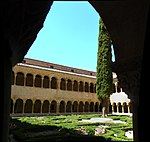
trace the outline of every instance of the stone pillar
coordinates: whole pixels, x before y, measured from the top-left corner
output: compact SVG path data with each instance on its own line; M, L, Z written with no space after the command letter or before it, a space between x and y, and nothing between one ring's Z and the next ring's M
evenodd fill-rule
M1 117L0 124L1 136L0 141L3 142L8 142L9 130L9 125L10 113L10 109L11 101L10 103L11 97L11 83L12 67L10 58L11 54L11 52L8 45L6 40L1 36L0 37L2 42L1 43L2 47L1 54L0 60L1 58L0 69L1 70L0 77L1 84L0 87L1 92L0 103L0 109Z
M60 90L60 85L61 79L57 79L57 90Z
M128 106L128 113L131 113L130 107L128 102L127 108Z
M136 70L132 68L133 69L129 68L127 69L129 70L124 70L123 72L123 69L121 73L119 70L117 74L119 82L120 85L129 97L131 100L131 102L133 110L133 135L134 141L138 141L140 136L139 131L139 101L140 89L139 91L140 87L140 82L141 68L139 67L137 68L136 69ZM133 68L135 64L134 63L136 62L133 62ZM138 63L135 65L139 65ZM140 64L140 61L139 62Z
M14 85L16 85L16 72L14 72Z
M78 89L78 93L79 91L80 81L77 81Z
M121 104L122 108L122 113L124 113L124 104Z
M112 113L114 113L114 104L112 104Z
M68 91L68 81L69 80L65 79L65 91Z
M39 88L43 88L43 84L44 78L41 74L41 87Z
M33 100L32 111L32 115L34 112L34 110L35 100Z
M57 114L61 113L59 112L60 102L58 100L56 108L56 114Z
M42 112L43 106L43 99L41 102L40 114L44 113Z
M118 91L117 88L118 82L115 82L115 93L119 92Z
M33 74L33 87L35 87L35 78L36 78L35 74Z
M119 113L119 104L117 104L117 113Z
M22 112L24 115L24 113L25 109L24 111L25 107L25 104L26 100L23 100L23 106L22 110L23 108Z

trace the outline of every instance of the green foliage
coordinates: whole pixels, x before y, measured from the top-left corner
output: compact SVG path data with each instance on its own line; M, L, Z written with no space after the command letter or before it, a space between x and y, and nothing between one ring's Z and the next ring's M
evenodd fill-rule
M17 127L11 129L10 133L12 133L17 141L22 142L43 142L58 141L63 140L65 141L70 138L71 140L75 139L78 141L87 139L87 140L91 139L91 141L93 141L97 139L97 141L103 140L104 141L132 141L134 140L128 138L124 135L127 130L132 130L132 117L128 116L108 115L108 117L117 120L121 120L127 122L126 124L122 123L102 122L91 122L93 123L87 122L80 122L77 120L82 119L96 118L101 116L99 114L95 114L89 115L91 114L87 115L80 115L56 116L28 117L15 117L11 119L11 123L15 124L16 126ZM94 135L95 131L96 128L102 126L106 126L105 131L106 129L106 133L102 134L100 134L97 136ZM87 130L85 131L89 134L84 136L81 132L80 134L76 133L77 131L78 130ZM113 135L115 134L116 136Z
M95 132L93 127L89 127L89 125L86 129L86 130L88 133L88 135L94 135Z
M109 97L112 92L113 88L113 82L111 66L112 61L111 46L111 40L108 32L105 25L104 24L102 20L102 18L100 18L99 25L99 36L98 40L99 40L98 46L97 61L97 65L96 82L96 89L97 97L100 99L105 99Z

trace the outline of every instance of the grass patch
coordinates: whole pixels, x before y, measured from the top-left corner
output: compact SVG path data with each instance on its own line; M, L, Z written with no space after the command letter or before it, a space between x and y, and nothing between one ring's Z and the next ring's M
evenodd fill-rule
M133 141L133 139L130 139L125 136L125 132L128 130L132 130L132 117L128 116L126 116L108 115L107 118L110 118L114 120L120 120L126 122L126 124L123 123L97 122L92 123L88 122L78 122L83 119L87 119L101 117L101 115L99 114L94 114L90 115L71 115L63 116L65 115L56 116L26 117L12 117L11 120L12 127L10 127L10 133L14 136L17 141L26 142L41 142L62 141L78 141L82 140L91 141L99 141L97 140L106 141ZM101 134L95 135L95 129L98 128L103 127L101 126L105 127L105 133Z

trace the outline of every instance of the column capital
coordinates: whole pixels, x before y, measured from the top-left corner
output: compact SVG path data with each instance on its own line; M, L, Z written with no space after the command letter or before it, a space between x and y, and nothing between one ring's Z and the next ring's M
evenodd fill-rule
M123 91L128 95L130 99L138 104L139 102L140 86L141 72L141 68L142 58L140 57L134 57L134 58L123 61L120 61L116 63L114 63L112 67L114 72L117 74L118 82Z

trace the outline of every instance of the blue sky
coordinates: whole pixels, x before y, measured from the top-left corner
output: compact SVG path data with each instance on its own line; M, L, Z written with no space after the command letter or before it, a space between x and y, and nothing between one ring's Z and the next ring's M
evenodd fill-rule
M42 28L38 34L36 39L32 45L28 52L25 56L25 58L30 58L62 65L78 68L87 70L92 71L96 71L97 59L98 44L99 24L99 20L100 16L92 6L86 1L54 1L50 11L48 14L44 23L44 27Z

